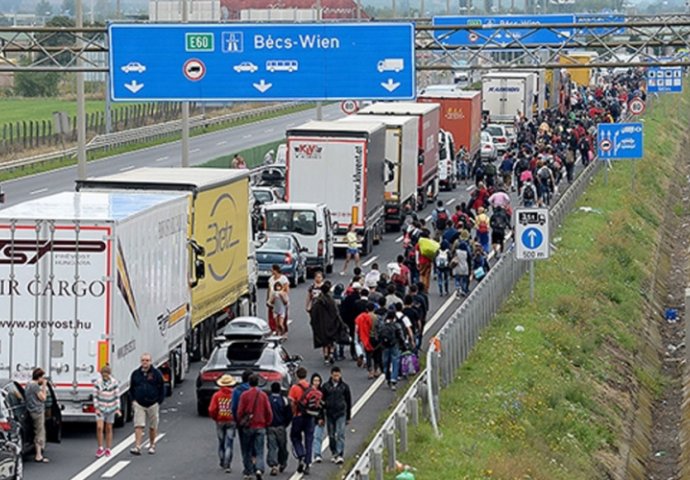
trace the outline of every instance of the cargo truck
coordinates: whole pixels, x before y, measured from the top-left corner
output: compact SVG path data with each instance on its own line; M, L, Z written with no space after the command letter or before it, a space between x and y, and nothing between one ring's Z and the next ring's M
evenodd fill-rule
M383 115L414 116L418 117L417 188L416 210L422 210L427 202L436 198L439 190L439 181L438 174L440 117L440 107L436 104L423 104L411 102L378 102L359 111L357 115Z
M571 65L587 65L594 62L599 57L598 53L590 51L571 51L559 55L559 63L564 66ZM581 86L587 87L594 83L593 80L593 69L584 67L574 68L566 68L566 71L570 74L571 81Z
M474 160L480 155L481 141L482 111L482 93L478 91L468 91L460 89L453 85L432 85L421 91L417 98L419 103L436 103L440 105L440 128L452 134L453 141L456 151L463 147L467 150L469 159ZM451 186L442 180L444 175L441 175L441 185L447 188ZM441 162L441 170L443 170L443 162ZM450 167L446 167L449 172Z
M350 122L373 121L383 123L386 127L385 164L386 178L384 194L385 206L385 221L386 229L395 230L400 230L407 214L414 212L417 180L417 149L418 141L417 118L413 116L354 115L341 118L340 122Z
M482 111L488 115L491 123L505 123L512 124L519 111L528 121L533 118L534 93L533 89L535 82L533 73L507 72L492 72L485 75L482 79Z
M364 256L373 250L373 245L381 240L385 228L384 219L384 197L385 183L390 178L385 178L385 125L379 122L362 121L349 123L339 122L313 121L286 131L288 149L287 156L286 196L289 203L323 203L327 205L333 222L334 248L343 248L347 246L345 235L349 224L354 224L358 233L362 237L361 246Z
M191 329L187 340L190 359L195 360L209 357L217 330L229 322L232 318L254 314L256 310L256 281L257 277L256 260L252 238L252 209L253 199L250 191L248 170L241 170L206 168L140 168L108 176L92 178L77 182L77 190L119 191L124 190L135 192L147 191L183 192L187 194L189 213L188 235L197 241L192 245L203 257L207 266L207 275L201 279L192 275L189 280L192 292Z
M185 355L185 338L189 329L191 296L187 280L189 275L187 222L188 218L187 197L172 193L131 194L127 193L65 192L22 203L0 211L0 366L5 376L23 383L30 381L33 367L42 367L53 382L64 421L94 421L93 384L103 366L110 364L113 376L120 381L123 421L133 414L127 394L131 372L139 366L141 353L150 353L155 366L160 367L170 391L174 385L173 372L180 367ZM201 264L196 273L203 275Z

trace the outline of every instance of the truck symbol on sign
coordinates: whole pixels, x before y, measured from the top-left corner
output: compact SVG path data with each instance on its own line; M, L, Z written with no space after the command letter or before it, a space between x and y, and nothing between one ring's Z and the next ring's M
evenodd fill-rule
M388 58L379 61L377 65L377 70L381 73L387 71L401 72L404 68L404 60L401 58Z
M546 218L545 214L534 212L520 212L519 217L519 223L524 226L530 224L538 224L543 226L546 222Z

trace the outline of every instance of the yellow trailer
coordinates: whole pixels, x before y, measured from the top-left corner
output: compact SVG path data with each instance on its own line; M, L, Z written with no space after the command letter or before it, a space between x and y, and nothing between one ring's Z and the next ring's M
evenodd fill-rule
M561 54L559 57L559 63L563 65L586 65L595 61L598 57L598 53L589 51L581 51L579 52L572 52ZM591 68L566 68L572 81L582 86L589 86L592 81L592 76L593 72Z

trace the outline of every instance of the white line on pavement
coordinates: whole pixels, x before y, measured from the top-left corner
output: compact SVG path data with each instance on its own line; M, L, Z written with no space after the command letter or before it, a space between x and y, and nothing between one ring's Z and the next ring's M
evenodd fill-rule
M467 191L469 192L475 189L476 188L475 185L471 185L467 187L466 190Z
M202 149L198 148L194 148L196 149L192 149L191 148L190 153L196 153L200 151Z
M431 213L430 215L429 215L425 218L426 222L427 222L431 221L432 217Z
M248 135L243 135L243 139L247 139L252 137L252 134L246 134Z
M274 128L270 128L265 130L267 131L265 132L270 133L274 131Z
M378 259L378 256L374 256L362 264L364 267L368 267L371 264L376 260Z
M70 480L85 480L99 470L134 443L135 439L135 435L131 434L113 448L112 453L110 457L102 457L95 461L71 478ZM161 432L156 439L157 442L161 440L166 434ZM145 445L146 448L148 446L148 442Z
M30 195L34 195L46 192L48 191L48 188L40 188L42 189L35 190L30 192Z
M129 165L131 166L124 167L118 170L121 172L127 171L135 168L135 165Z
M399 237L395 239L395 243L400 243L404 239L404 235L400 235Z
M154 161L157 162L161 162L166 160L170 157L166 156L163 156L158 158Z
M119 461L112 467L104 473L101 477L104 478L112 478L116 476L119 472L128 466L131 462L129 461Z
M224 141L220 141L215 144L219 146L222 145L223 145L227 143L227 141L223 140Z
M456 199L454 198L452 198L447 201L446 200L446 205L449 205L456 201Z

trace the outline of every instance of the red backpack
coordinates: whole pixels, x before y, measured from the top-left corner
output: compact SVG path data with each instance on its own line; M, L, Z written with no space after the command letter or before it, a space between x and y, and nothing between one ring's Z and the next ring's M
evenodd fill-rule
M298 403L298 410L302 415L315 416L320 416L323 399L323 393L318 389L311 386L304 388L304 386L300 385L303 391Z

